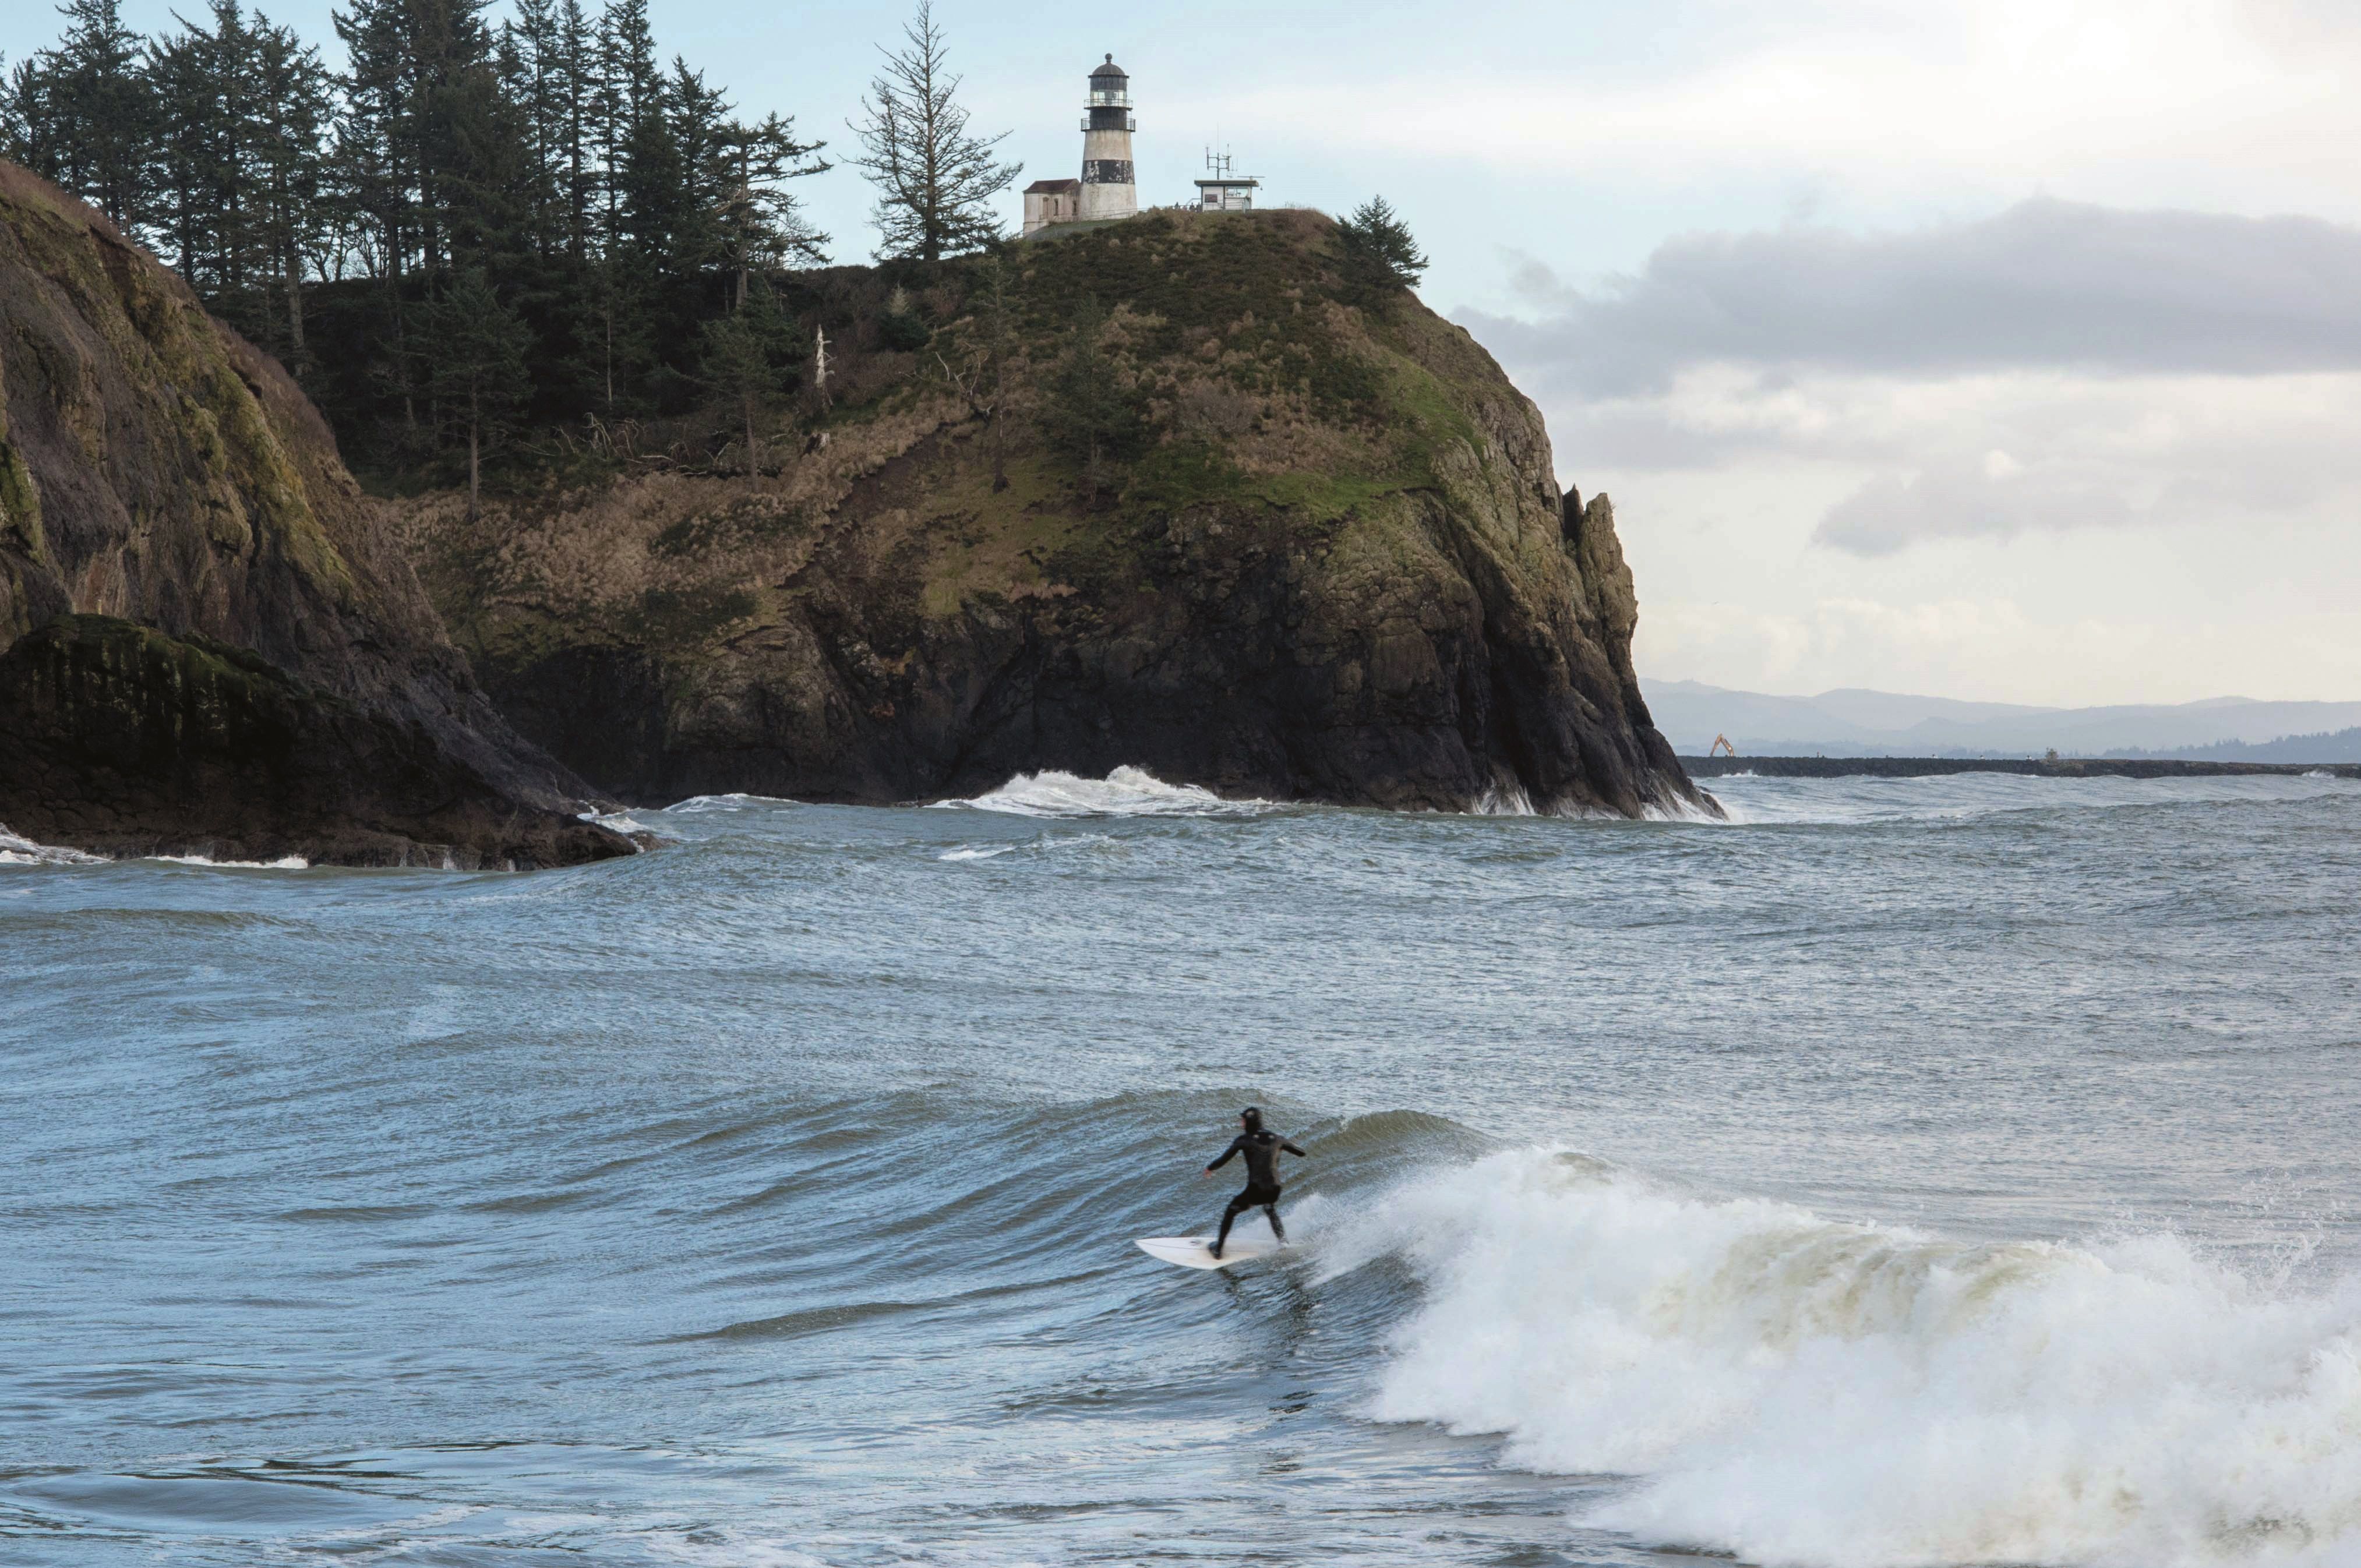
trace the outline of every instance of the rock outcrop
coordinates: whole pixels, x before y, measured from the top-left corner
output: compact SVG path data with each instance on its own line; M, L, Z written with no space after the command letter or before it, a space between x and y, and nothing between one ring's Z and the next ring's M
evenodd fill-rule
M631 852L628 839L576 817L588 787L505 725L445 635L374 504L361 495L316 413L280 367L208 317L187 288L90 209L12 165L0 164L0 824L37 840L109 853L175 850L360 863L551 864Z
M873 350L859 367L884 392L833 414L772 474L637 473L599 487L494 504L474 518L450 495L408 504L405 538L426 588L503 710L520 729L599 785L637 802L735 790L823 800L886 801L968 794L1042 767L1100 774L1126 763L1232 795L1455 810L1489 803L1635 815L1655 807L1711 809L1651 723L1631 663L1637 603L1605 498L1576 509L1561 498L1541 416L1470 336L1401 293L1372 300L1338 278L1331 224L1313 214L1160 214L1015 251L1008 279L1020 343L1007 382L1004 486L994 483L995 426L972 398L987 338L974 273L946 269L929 286L939 324L922 354ZM1054 367L1085 293L1111 309L1104 341L1140 424L1104 486L1059 443Z

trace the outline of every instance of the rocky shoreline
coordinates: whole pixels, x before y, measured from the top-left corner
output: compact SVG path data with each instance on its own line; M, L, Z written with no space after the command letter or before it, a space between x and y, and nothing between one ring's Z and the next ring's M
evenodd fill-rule
M317 413L280 367L207 316L187 287L91 209L12 165L0 164L0 825L41 844L108 855L167 852L356 864L555 865L635 852L634 843L577 816L597 793L507 726L453 646L392 541L382 509L361 494Z

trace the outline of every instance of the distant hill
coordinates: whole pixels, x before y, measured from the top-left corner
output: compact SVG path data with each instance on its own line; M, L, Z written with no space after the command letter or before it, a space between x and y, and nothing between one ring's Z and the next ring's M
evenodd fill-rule
M2254 762L2361 762L2361 727L2332 732L2290 736L2261 743L2225 742L2201 748L2191 748L2158 754L2182 760Z
M1687 681L1656 681L1642 677L1642 691L1658 728L1682 754L1701 754L1722 734L1742 753L1764 755L2022 756L2054 749L2067 755L2142 755L2207 760L2320 762L2361 760L2361 703L2269 702L2230 696L2186 704L2069 708L1975 702L1847 688L1804 697L1740 691Z

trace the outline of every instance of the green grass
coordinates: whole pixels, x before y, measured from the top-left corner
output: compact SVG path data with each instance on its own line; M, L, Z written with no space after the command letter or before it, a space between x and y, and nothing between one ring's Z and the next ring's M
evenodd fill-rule
M652 589L644 590L625 620L625 630L635 638L659 646L695 647L709 641L725 628L752 616L757 607L753 595L741 590L709 588L677 590Z

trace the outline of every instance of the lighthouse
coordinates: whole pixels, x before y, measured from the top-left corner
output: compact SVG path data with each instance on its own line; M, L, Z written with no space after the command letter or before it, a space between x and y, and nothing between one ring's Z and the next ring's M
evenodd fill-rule
M1090 74L1087 115L1083 122L1084 144L1077 216L1082 221L1128 219L1137 214L1137 206L1132 152L1132 133L1137 125L1131 115L1127 74L1113 63L1111 52Z

